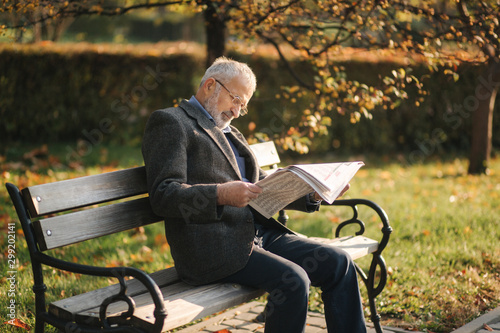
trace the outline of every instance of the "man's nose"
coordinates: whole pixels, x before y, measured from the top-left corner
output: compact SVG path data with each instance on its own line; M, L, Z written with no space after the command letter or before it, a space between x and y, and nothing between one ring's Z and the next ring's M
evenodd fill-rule
M238 118L240 116L241 106L237 106L233 105L231 109L230 109L232 113L234 118Z

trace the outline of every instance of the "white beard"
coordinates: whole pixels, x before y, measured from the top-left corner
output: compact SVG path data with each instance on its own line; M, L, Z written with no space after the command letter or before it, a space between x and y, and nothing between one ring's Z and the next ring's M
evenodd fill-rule
M218 100L221 89L220 88L206 101L205 106L206 111L211 115L214 120L217 127L223 129L230 125L232 118L232 114L230 111L222 112L219 111L217 105ZM229 116L229 121L228 119L225 115Z

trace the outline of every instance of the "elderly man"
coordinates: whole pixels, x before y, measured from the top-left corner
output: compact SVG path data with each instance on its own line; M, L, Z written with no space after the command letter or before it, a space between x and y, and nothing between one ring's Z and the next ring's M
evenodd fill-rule
M254 183L266 176L265 172L259 168L255 158L242 134L230 124L232 120L247 113L247 106L256 88L256 78L251 69L245 64L222 57L217 59L207 70L195 96L181 102L179 106L155 111L146 125L142 149L146 168L151 205L156 214L165 218L165 230L178 273L185 282L196 285L214 282L229 282L242 284L265 290L269 293L266 315L265 332L299 333L305 330L310 285L319 286L322 290L328 332L345 333L366 332L355 267L349 256L342 250L320 244L299 236L273 218L267 219L248 206L249 201L263 191ZM290 204L287 208L310 212L318 210L320 204L315 192Z

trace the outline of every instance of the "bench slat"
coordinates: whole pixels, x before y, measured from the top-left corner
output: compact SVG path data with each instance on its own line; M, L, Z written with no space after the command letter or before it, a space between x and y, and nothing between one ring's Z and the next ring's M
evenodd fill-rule
M163 295L168 314L164 324L164 331L184 325L192 321L251 300L263 294L263 292L255 289L229 284L214 284L202 286L190 286L182 282L178 282L174 267L166 270L152 274L153 279L158 283ZM75 320L82 323L98 325L99 307L103 300L119 290L119 285L114 285L102 289L55 302L50 305L49 310L55 314L64 314L65 318ZM310 237L317 241L342 248L354 259L376 251L378 247L378 242L363 236L348 236L342 238L330 239L315 237ZM132 284L134 280L130 280L129 294L137 304L133 322L147 330L154 321L153 313L154 307L151 298L146 292L144 287ZM108 308L109 316L117 315L126 310L123 302L111 304Z
M204 317L251 300L264 294L264 292L256 289L235 284L213 284L195 287L186 284L183 282L169 286L168 290L162 290L168 315L164 322L163 331L175 328ZM153 314L155 307L149 295L144 294L133 298L137 307L134 313L135 323L145 329L149 328L154 321L154 316ZM94 309L83 312L76 315L77 321L83 323L96 322L99 312L99 306ZM124 309L121 303L114 303L108 307L108 316L118 316Z
M235 284L215 284L211 288L199 293L194 293L190 295L175 297L171 299L167 299L167 310L170 314L164 322L163 331L169 330L183 325L190 322L244 303L256 298L264 294L264 292L256 289ZM140 309L137 313L137 317L144 321L152 319L150 315L154 309L153 304Z
M95 175L87 176L29 187L22 190L22 193L28 206L28 209L32 217L36 217L44 215L104 202L141 194L147 193L146 175L144 166L122 170Z
M104 301L109 296L118 294L120 290L120 284L114 284L112 285L64 299L54 302L49 305L49 312L65 320L75 320L75 314L93 309ZM180 280L174 267L171 267L166 269L152 273L150 276L160 288L164 288L169 285L179 282ZM147 292L146 288L142 283L135 279L126 280L127 288L127 294L131 296L136 296Z
M324 244L329 244L341 248L347 252L351 257L354 260L358 259L364 256L374 252L378 250L378 241L362 236L347 236L342 238L332 239L316 237L309 237L309 238L320 242Z
M40 248L43 251L91 239L142 226L163 220L153 213L150 206L149 198L144 197L137 199L95 208L38 220L33 222L34 229L38 239Z

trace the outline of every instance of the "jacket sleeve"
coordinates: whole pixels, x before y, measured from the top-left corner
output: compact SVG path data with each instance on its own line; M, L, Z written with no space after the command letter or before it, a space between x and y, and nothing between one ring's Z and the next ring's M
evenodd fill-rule
M317 202L311 201L309 198L309 194L305 196L300 198L291 203L284 208L286 210L295 210L310 213L317 211L318 211L321 205L321 201Z
M186 221L197 221L194 223L208 223L216 221L221 218L223 207L216 205L217 190L215 183L201 184L188 184L188 150L190 142L188 135L192 130L179 116L180 112L172 112L167 109L153 112L147 123L143 140L142 151L146 169L148 190L153 211L158 215L167 218L182 218Z

